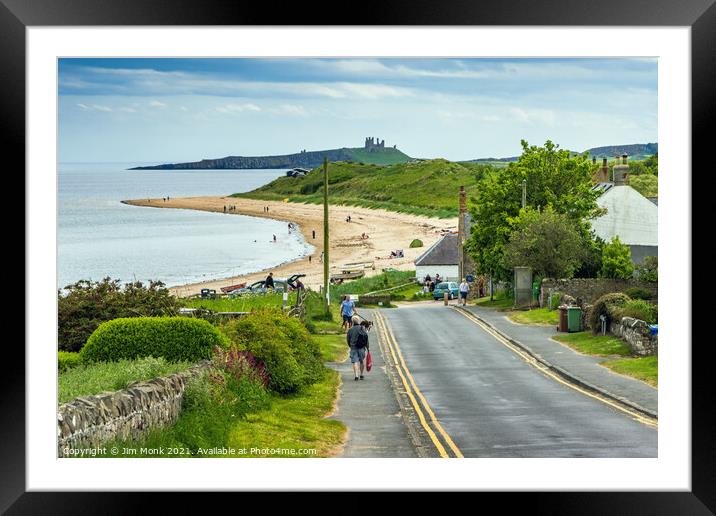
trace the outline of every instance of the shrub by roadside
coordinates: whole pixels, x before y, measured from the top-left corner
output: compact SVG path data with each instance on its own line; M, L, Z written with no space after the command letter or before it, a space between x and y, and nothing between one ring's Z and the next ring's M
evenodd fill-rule
M611 321L620 317L619 308L623 307L631 299L626 294L620 293L610 293L604 295L597 300L592 307L589 314L589 320L592 331L595 335L600 330L601 325L600 315L605 315L607 322L607 326Z
M215 346L227 347L229 343L227 338L217 329L205 320L185 317L139 317L135 318L122 318L102 323L90 337L80 354L84 362L110 362L124 358L129 359L148 356L163 357L169 361L197 361L210 358Z
M147 287L140 282L129 283L122 286L119 279L106 278L99 282L81 280L58 291L58 338L60 351L79 351L85 344L88 338L102 322L124 317L151 316L176 316L179 306L179 301L171 295L162 282L152 280Z
M617 310L618 317L630 317L644 321L651 325L658 321L658 306L642 299L634 299L627 302Z
M223 325L221 328L224 333L238 349L250 352L258 360L264 363L269 376L269 388L275 392L284 393L296 392L302 387L313 383L319 380L324 370L319 347L300 320L288 317L277 311L263 311L254 313Z
M61 372L79 365L83 362L82 361L79 353L74 352L58 351L58 371Z

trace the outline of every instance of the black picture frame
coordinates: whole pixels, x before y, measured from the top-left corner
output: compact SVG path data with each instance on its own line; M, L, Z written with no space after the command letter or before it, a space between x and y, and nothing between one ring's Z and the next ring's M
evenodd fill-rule
M25 170L25 30L31 26L237 25L346 25L439 25L564 26L597 25L624 26L687 26L691 28L692 48L692 170L711 171L708 135L716 110L716 8L713 0L652 0L551 1L531 2L526 0L446 1L407 0L373 3L366 9L356 7L351 16L342 16L337 9L322 9L298 2L277 4L263 3L242 4L233 2L200 0L0 0L0 39L1 71L0 119L7 130L3 142L4 155L11 158L14 170ZM532 513L569 514L714 514L716 510L716 447L709 416L714 410L709 360L712 356L710 339L692 348L692 490L688 492L633 492L488 494L484 497L499 497L502 513L527 503ZM177 507L189 510L187 496L176 493L169 497L153 493L72 493L26 492L25 481L25 437L25 355L15 340L6 338L0 407L3 423L0 427L0 509L10 514L120 514L141 510L149 500L162 496L163 511L168 512ZM692 252L693 270L705 267L712 253L697 254ZM698 195L708 195L702 191L693 198L692 206L709 204ZM694 304L694 321L705 310ZM691 280L685 277L690 293Z

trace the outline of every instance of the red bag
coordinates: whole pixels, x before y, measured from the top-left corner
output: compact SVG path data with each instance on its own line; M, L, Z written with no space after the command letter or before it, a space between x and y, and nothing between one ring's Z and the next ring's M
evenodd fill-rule
M370 352L368 349L366 356L366 370L369 371L371 370L372 366L372 361Z

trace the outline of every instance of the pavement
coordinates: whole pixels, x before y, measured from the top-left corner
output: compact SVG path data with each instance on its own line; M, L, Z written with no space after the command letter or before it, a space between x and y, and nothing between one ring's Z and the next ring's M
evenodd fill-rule
M658 418L658 390L642 381L618 374L599 364L608 358L580 354L567 346L551 339L559 333L553 327L526 325L512 322L504 313L493 309L469 305L464 308L556 372L565 378L599 394L605 396L654 418Z
M373 328L369 333L370 350L373 364L371 371L364 373L364 380L355 381L350 358L343 362L328 364L340 373L342 382L337 408L331 418L338 419L348 426L349 430L348 438L341 457L386 458L409 458L420 457L415 437L411 435L412 426L407 425L398 397L393 388L383 353L382 347L378 341L377 331ZM360 313L367 318L373 319L368 310Z
M379 311L404 360L404 370L414 378L415 389L425 400L420 407L425 414L431 413L462 455L470 457L657 457L658 430L652 421L577 389L513 348L505 344L458 309L431 303L418 303ZM502 320L499 314L491 322L535 346L544 344L542 351L546 353L549 337L547 329L529 327L530 333L517 333ZM351 406L344 404L338 417L349 425ZM352 390L363 386L351 379L344 387L344 396L349 397ZM434 433L447 449L447 441L434 424ZM355 445L346 452L359 453L360 449ZM553 352L568 356L566 348ZM491 315L478 312L485 320ZM391 452L387 446L382 452Z

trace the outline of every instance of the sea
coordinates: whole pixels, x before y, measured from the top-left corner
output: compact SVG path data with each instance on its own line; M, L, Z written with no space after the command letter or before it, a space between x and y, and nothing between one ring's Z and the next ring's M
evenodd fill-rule
M159 280L171 287L195 282L220 279L255 272L306 256L314 250L297 229L289 233L286 222L241 215L206 212L182 209L161 209L128 205L120 202L126 199L221 195L250 191L285 174L286 170L127 170L135 166L152 165L156 163L59 163L57 176L58 196L57 231L57 288L61 289L80 280L98 281L107 277L125 282ZM275 233L278 242L272 242Z

